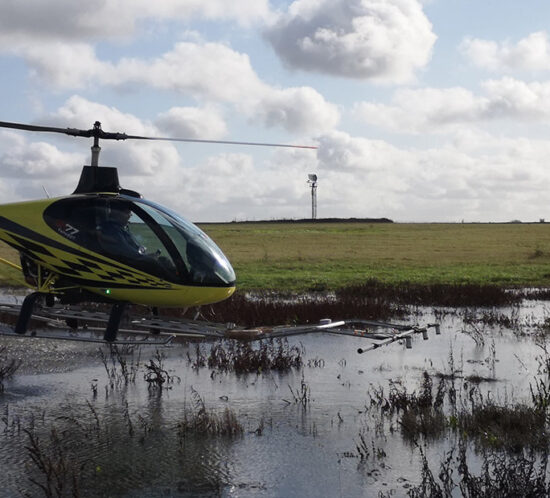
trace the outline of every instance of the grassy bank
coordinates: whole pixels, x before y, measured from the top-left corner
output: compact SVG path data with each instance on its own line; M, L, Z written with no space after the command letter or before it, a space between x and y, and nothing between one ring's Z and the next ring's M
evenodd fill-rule
M417 284L490 284L510 286L550 286L550 225L544 224L393 224L359 223L230 223L226 224L208 224L201 226L218 244L229 258L237 273L239 289L276 289L300 291L315 289L329 289L362 283L369 278L390 284L409 282ZM16 271L1 264L0 283L14 285L18 283ZM17 253L3 246L0 255L17 263Z

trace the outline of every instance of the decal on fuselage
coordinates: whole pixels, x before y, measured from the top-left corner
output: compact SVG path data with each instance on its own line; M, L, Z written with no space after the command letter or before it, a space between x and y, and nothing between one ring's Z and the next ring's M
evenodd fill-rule
M56 222L57 231L63 236L71 240L76 240L76 237L79 232L79 230L73 226L60 220Z

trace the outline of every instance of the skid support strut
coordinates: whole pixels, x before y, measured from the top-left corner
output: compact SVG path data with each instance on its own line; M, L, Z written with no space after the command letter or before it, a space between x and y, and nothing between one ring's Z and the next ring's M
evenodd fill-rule
M33 312L34 305L36 301L42 294L38 292L35 292L30 294L25 297L19 313L15 327L15 332L22 335L26 333L28 326L30 320Z
M114 342L116 339L119 326L120 322L126 306L126 303L115 303L112 307L106 329L104 335L104 340L108 342Z

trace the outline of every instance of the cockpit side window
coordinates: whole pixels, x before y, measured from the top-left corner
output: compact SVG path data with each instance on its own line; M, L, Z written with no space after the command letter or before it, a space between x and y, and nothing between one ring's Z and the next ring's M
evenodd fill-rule
M181 278L171 255L156 233L136 211L131 201L117 198L94 198L63 199L49 206L44 213L45 222L59 234L81 246L108 257L169 281L180 282Z
M97 250L97 243L96 230L97 220L96 218L97 208L92 199L82 198L78 199L64 199L49 206L44 213L44 218L47 224L59 234L71 241L90 249Z
M210 238L196 226L181 218L176 214L144 199L138 199L122 196L77 196L59 200L50 205L44 212L44 221L60 235L82 247L166 280L174 283L203 286L232 286L235 282L235 274L229 262L222 252Z

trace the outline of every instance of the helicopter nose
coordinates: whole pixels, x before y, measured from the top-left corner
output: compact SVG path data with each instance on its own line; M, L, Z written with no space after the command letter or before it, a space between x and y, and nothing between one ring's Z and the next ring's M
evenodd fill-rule
M191 295L187 295L185 301L191 300L191 303L187 302L186 301L185 306L198 306L212 304L223 301L231 296L235 291L236 287L234 285L230 287L194 287Z

